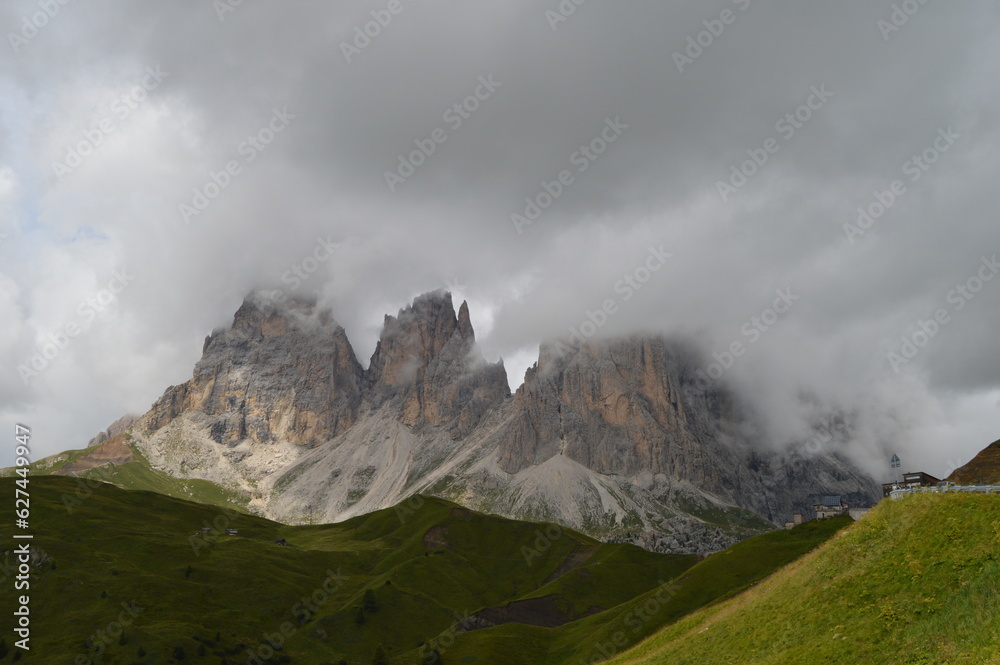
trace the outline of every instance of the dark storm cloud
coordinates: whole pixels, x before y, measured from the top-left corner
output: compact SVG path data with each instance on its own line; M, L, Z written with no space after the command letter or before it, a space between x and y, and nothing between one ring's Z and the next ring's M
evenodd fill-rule
M725 376L766 409L775 442L802 437L809 414L799 396L810 391L831 408L859 413L858 455L875 460L885 447L911 446L916 463L942 466L958 447L966 457L996 436L999 363L989 341L999 322L1000 280L986 284L959 312L948 294L974 276L982 259L1000 252L993 187L998 171L998 10L993 2L905 3L904 23L890 2L586 2L556 23L560 3L386 2L335 3L66 3L0 64L0 85L5 92L0 159L15 179L2 193L6 217L0 307L5 314L2 395L11 416L50 422L45 453L80 444L121 411L141 411L169 384L186 380L206 332L225 323L253 286L292 288L288 274L324 240L338 246L295 290L322 293L364 359L372 350L383 312L393 312L419 292L459 284L488 356L505 356L515 385L539 340L567 335L611 298L617 307L599 334L652 331L697 335L709 357L743 341L748 350ZM121 266L136 274L133 285L26 387L16 368ZM941 307L951 319L897 374L889 358ZM51 166L106 118L116 126L78 167L60 180ZM112 105L157 65L169 74L122 119ZM744 331L788 287L800 298L754 342ZM0 27L20 35L41 5L23 1L0 8ZM848 228L896 182L905 187L861 235ZM635 289L630 284L655 249L672 256ZM957 138L933 162L914 165L942 134Z

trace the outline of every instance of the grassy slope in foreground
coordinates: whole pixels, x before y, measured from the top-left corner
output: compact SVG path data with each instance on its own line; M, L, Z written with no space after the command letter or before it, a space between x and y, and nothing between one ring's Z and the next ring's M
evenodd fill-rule
M936 665L958 663L1000 663L1000 497L992 495L924 494L881 502L870 514L817 551L803 558L739 597L693 614L611 662L617 665L664 663L675 665L712 664L766 665L812 663Z
M848 516L828 520L808 522L789 531L775 531L748 539L701 561L676 578L662 585L656 579L656 588L608 610L552 629L510 624L459 634L442 656L443 663L474 662L478 665L550 665L590 663L610 657L654 633L658 629L718 600L735 595L824 543L852 522ZM605 565L614 568L615 562L592 559L553 584L575 577L586 578Z
M106 665L168 663L183 650L184 662L245 663L268 639L282 642L282 650L266 662L315 665L345 659L352 665L369 663L378 644L393 658L449 629L457 615L506 603L538 592L567 561L592 550L595 560L628 563L628 568L594 567L587 578L550 585L552 601L570 616L592 606L612 607L652 588L658 578L674 578L695 563L694 556L660 555L625 545L606 545L567 530L546 545L544 553L527 566L521 548L536 546L542 525L477 514L440 499L426 499L418 507L401 512L390 508L334 525L291 527L234 511L224 516L220 509L147 492L123 490L101 483L68 510L64 495L76 493L78 479L44 476L30 479L32 544L51 558L31 569L31 663L99 662ZM86 642L121 618L122 603L143 608L121 637L107 640L98 662L96 647ZM205 540L191 536L203 523L238 529L240 534ZM17 594L10 579L0 587L0 605L14 609ZM339 571L344 581L326 597L320 591L328 571ZM13 498L16 481L0 479L0 493ZM0 531L15 533L12 510L0 523ZM377 609L361 613L366 592L372 593ZM313 611L304 611L303 598L323 598ZM16 563L9 551L4 561L9 572ZM286 538L290 546L275 546L276 538ZM12 662L12 649L0 663ZM292 632L282 637L283 624Z

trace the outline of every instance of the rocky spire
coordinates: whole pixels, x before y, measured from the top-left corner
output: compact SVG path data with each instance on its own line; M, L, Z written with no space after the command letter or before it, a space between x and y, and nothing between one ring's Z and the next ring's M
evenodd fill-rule
M438 291L422 295L395 317L386 316L382 332L368 371L368 386L373 406L377 407L389 401L398 402L402 421L411 426L425 424L447 426L458 439L473 429L491 405L509 395L506 373L501 363L489 365L477 350L467 303L462 303L457 318L450 293Z
M372 356L368 372L370 382L380 394L394 393L396 388L404 389L413 384L419 370L427 367L429 363L440 356L444 348L452 339L458 327L450 293L437 291L418 296L411 305L399 311L397 316L386 315L378 344Z
M467 301L463 301L459 309L458 318L458 330L462 337L473 341L475 338L470 318L469 309Z

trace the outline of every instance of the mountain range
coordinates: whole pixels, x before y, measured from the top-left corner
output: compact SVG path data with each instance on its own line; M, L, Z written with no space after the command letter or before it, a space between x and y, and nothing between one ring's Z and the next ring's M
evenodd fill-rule
M706 389L696 380L702 359L692 343L653 335L542 344L520 387L511 395L503 362L486 362L478 348L467 302L455 309L449 292L422 294L395 316L386 315L377 347L365 369L331 311L308 299L274 298L259 290L246 298L229 328L209 334L190 381L168 388L144 416L125 416L80 451L43 460L39 467L53 474L110 475L117 484L239 506L270 519L290 523L329 523L387 508L419 493L450 499L474 509L511 518L558 523L605 540L634 543L659 552L712 551L790 520L795 513L809 514L817 496L841 495L853 506L871 506L881 495L875 481L834 450L811 451L804 443L777 451L761 433L755 414L721 383ZM152 476L171 479L171 488L158 487ZM211 496L191 492L211 485Z

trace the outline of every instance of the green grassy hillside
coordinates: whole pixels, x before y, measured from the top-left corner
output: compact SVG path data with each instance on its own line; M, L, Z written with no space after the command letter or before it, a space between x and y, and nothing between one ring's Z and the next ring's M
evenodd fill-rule
M882 502L869 515L812 554L807 555L741 596L693 613L611 662L617 665L657 663L767 665L810 663L942 665L964 663L1000 663L1000 495L923 494Z
M702 606L735 595L823 542L850 522L849 518L810 523L748 540L710 557L654 554L629 545L604 544L554 525L520 522L474 513L442 499L415 497L410 502L334 525L290 527L239 512L73 478L44 476L31 478L31 530L36 551L30 582L32 629L30 663L241 663L251 662L321 664L374 662L380 648L386 663L544 664L590 662L615 654ZM17 562L9 550L4 557L5 582L0 587L5 607L16 607L12 578ZM11 662L20 652L9 641L0 662ZM14 479L2 479L0 487L12 497ZM9 517L0 523L11 533L17 532Z
M334 525L290 527L253 516L140 491L126 491L100 482L81 489L81 479L45 476L30 479L32 545L38 549L30 581L32 631L29 663L99 662L116 664L185 662L244 663L254 654L269 655L272 643L281 647L267 663L370 663L380 645L389 659L408 652L421 657L420 645L449 630L460 617L529 597L544 599L546 621L560 623L626 602L654 587L658 579L673 579L694 564L697 557L653 554L632 546L603 544L551 525L518 522L474 513L441 499L422 499ZM4 557L6 580L0 587L4 607L15 607L14 556L9 551ZM14 479L1 480L4 494L14 496ZM8 637L8 651L0 662L12 662L17 653ZM16 531L9 514L1 523L8 534ZM585 575L573 574L573 566L589 564ZM225 528L237 528L238 536L224 535ZM199 535L203 525L213 528L207 536ZM288 546L274 544L281 537Z
M547 629L511 624L456 635L453 644L443 655L443 662L513 665L545 665L589 663L608 658L654 633L661 627L677 620L706 605L734 595L756 584L769 575L815 548L852 522L848 517L802 524L791 531L775 531L743 541L725 551L707 557L674 579L657 578L655 588L604 612L551 629ZM615 565L615 561L595 562L570 573L585 578L597 565ZM642 573L633 566L621 566L614 579ZM401 658L398 663L412 662Z

